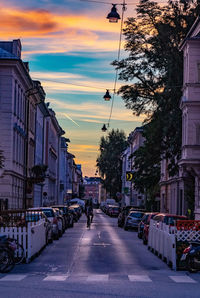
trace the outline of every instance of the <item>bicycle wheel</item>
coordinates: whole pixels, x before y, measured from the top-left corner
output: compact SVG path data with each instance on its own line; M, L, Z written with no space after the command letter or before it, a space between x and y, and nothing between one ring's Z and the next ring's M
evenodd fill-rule
M24 258L25 258L25 254L23 246L21 244L20 245L16 239L13 238L8 240L13 241L14 241L16 245L16 248L14 256L14 260L16 265L17 265L23 262Z
M12 270L14 267L15 266L14 259L11 252L10 253L9 249L5 248L0 248L0 272L2 273L6 273Z

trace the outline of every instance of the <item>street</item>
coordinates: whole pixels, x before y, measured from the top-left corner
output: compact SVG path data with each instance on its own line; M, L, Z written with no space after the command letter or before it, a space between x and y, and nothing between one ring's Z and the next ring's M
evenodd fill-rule
M81 297L173 297L199 297L200 285L200 274L190 274L185 271L173 271L161 260L147 249L137 237L137 232L125 231L117 226L117 218L111 218L107 216L100 210L95 210L94 220L89 231L86 227L86 218L84 214L73 229L68 229L59 241L55 241L43 250L42 253L29 264L24 264L16 266L12 272L0 275L0 297L24 297L28 298L41 297Z

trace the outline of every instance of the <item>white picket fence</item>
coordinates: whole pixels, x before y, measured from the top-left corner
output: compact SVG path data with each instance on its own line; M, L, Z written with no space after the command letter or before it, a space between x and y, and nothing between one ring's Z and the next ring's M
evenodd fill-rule
M177 226L171 227L163 223L152 220L150 222L148 240L148 248L150 249L164 260L169 264L171 264L173 269L176 270L177 268L177 264L176 245L178 245L178 241L189 243L187 242L200 242L200 221L191 220L189 221L178 221Z
M176 270L176 238L175 229L174 227L170 227L167 225L163 223L157 223L157 221L151 220L150 223L148 239L148 248L150 249L160 257L168 263L166 264L171 264L173 269Z
M25 254L25 258L27 263L30 262L31 258L37 253L45 246L46 242L46 232L45 221L46 220L42 219L36 222L28 222L26 227L0 227L0 235L5 235L11 238L14 238L23 246Z

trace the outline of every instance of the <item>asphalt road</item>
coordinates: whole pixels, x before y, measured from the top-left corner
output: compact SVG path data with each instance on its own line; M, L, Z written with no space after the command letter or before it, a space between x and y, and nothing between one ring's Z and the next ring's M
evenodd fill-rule
M172 270L161 260L147 249L137 237L137 233L126 231L117 227L117 219L108 217L99 210L97 210L90 231L86 227L86 219L84 215L75 225L73 229L68 229L60 240L54 242L43 250L42 253L29 264L24 264L16 266L12 272L0 275L0 298L18 297L27 298L45 297L52 298L67 297L80 298L92 297L126 298L124 297L149 298L194 297L200 297L200 274L190 274L185 271L180 271L176 272Z

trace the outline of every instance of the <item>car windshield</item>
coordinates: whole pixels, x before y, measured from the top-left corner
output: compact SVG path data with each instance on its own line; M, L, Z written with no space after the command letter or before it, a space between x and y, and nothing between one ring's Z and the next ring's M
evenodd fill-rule
M52 209L44 209L42 210L47 217L54 217L54 213Z
M137 218L142 218L143 214L144 213L139 212L135 213L136 212L131 212L129 215L129 216Z
M37 212L37 214L33 213L34 214L29 213L31 214L27 214L26 217L26 221L31 222L35 222L40 220L41 218L42 220L42 214L38 214Z

